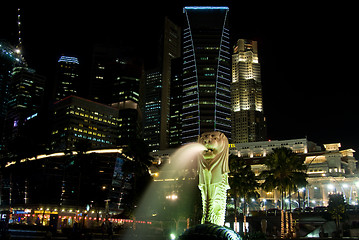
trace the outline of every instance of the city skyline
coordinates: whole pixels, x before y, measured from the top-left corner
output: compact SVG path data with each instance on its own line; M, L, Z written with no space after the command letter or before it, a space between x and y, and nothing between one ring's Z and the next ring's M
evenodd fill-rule
M254 39L258 41L262 66L263 101L268 127L268 138L273 139L288 139L307 136L311 140L321 143L338 142L358 150L356 136L359 132L359 128L356 123L356 89L350 85L354 79L354 62L350 61L349 57L356 54L357 49L354 43L355 38L353 32L348 31L352 26L350 13L339 19L339 13L349 10L351 7L317 6L286 6L285 10L279 10L274 6L266 10L265 6L257 6L258 11L252 10L253 15L239 10L249 6L242 6L238 3L223 1L221 5L229 5L231 21L231 45L239 38ZM143 49L149 50L144 55L147 63L156 58L158 50L156 46L160 37L159 25L163 24L164 16L168 15L181 23L182 17L182 5L178 3L174 7L164 6L162 10L158 9L161 5L145 6L134 11L132 17L120 15L125 11L134 7L130 3L119 12L109 7L99 7L96 14L95 8L80 12L80 8L68 9L61 7L44 12L33 7L23 9L23 42L24 56L30 67L47 76L48 80L54 77L56 62L61 54L78 55L80 61L90 62L91 43L108 39L119 39L127 44L135 38L134 45L141 54ZM7 39L12 43L16 37L16 26L17 8L12 8L1 16L1 39ZM112 38L111 29L126 34ZM141 27L132 22L143 18ZM151 24L155 27L148 29ZM127 17L129 21L122 21ZM48 22L54 24L49 26Z

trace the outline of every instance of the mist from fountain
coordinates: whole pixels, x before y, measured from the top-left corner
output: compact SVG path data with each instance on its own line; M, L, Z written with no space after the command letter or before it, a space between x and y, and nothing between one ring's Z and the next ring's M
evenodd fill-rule
M156 178L164 179L163 181L173 182L178 180L183 174L186 168L188 168L195 161L196 165L198 156L198 155L208 149L200 143L189 143L182 146L178 149L170 156L169 161L162 164ZM134 215L137 220L144 220L150 221L157 214L153 209L163 209L163 195L158 194L159 192L163 192L166 190L158 188L165 188L167 184L161 183L152 182L147 189L135 211ZM149 235L148 231L136 231L138 239L146 239L146 235ZM135 238L131 233L127 233L125 239L127 240ZM196 181L196 185L198 184Z

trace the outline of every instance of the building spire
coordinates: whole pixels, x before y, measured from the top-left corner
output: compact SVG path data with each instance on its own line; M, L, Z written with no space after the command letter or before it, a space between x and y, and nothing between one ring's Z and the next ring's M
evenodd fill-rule
M17 18L18 34L18 41L17 50L18 48L21 52L22 45L21 30L21 11L19 7L17 10L17 15L18 13Z
M18 40L15 52L18 54L22 61L25 66L27 66L27 64L23 56L22 41L21 24L21 10L19 7L17 10L17 24L18 36Z

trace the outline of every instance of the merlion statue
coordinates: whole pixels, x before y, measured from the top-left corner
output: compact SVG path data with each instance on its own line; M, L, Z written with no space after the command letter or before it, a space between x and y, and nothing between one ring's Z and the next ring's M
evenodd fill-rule
M226 204L227 190L229 189L228 178L229 168L228 164L229 150L227 137L222 132L206 132L199 136L198 142L204 145L207 149L199 156L199 184L198 186L201 192L202 200L203 215L201 223L213 223L222 226L224 225Z

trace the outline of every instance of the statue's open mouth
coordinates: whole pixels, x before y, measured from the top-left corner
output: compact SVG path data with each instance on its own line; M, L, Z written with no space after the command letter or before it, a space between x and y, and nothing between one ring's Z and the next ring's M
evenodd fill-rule
M214 149L212 148L206 148L208 149L203 152L208 153L213 153L214 151Z

